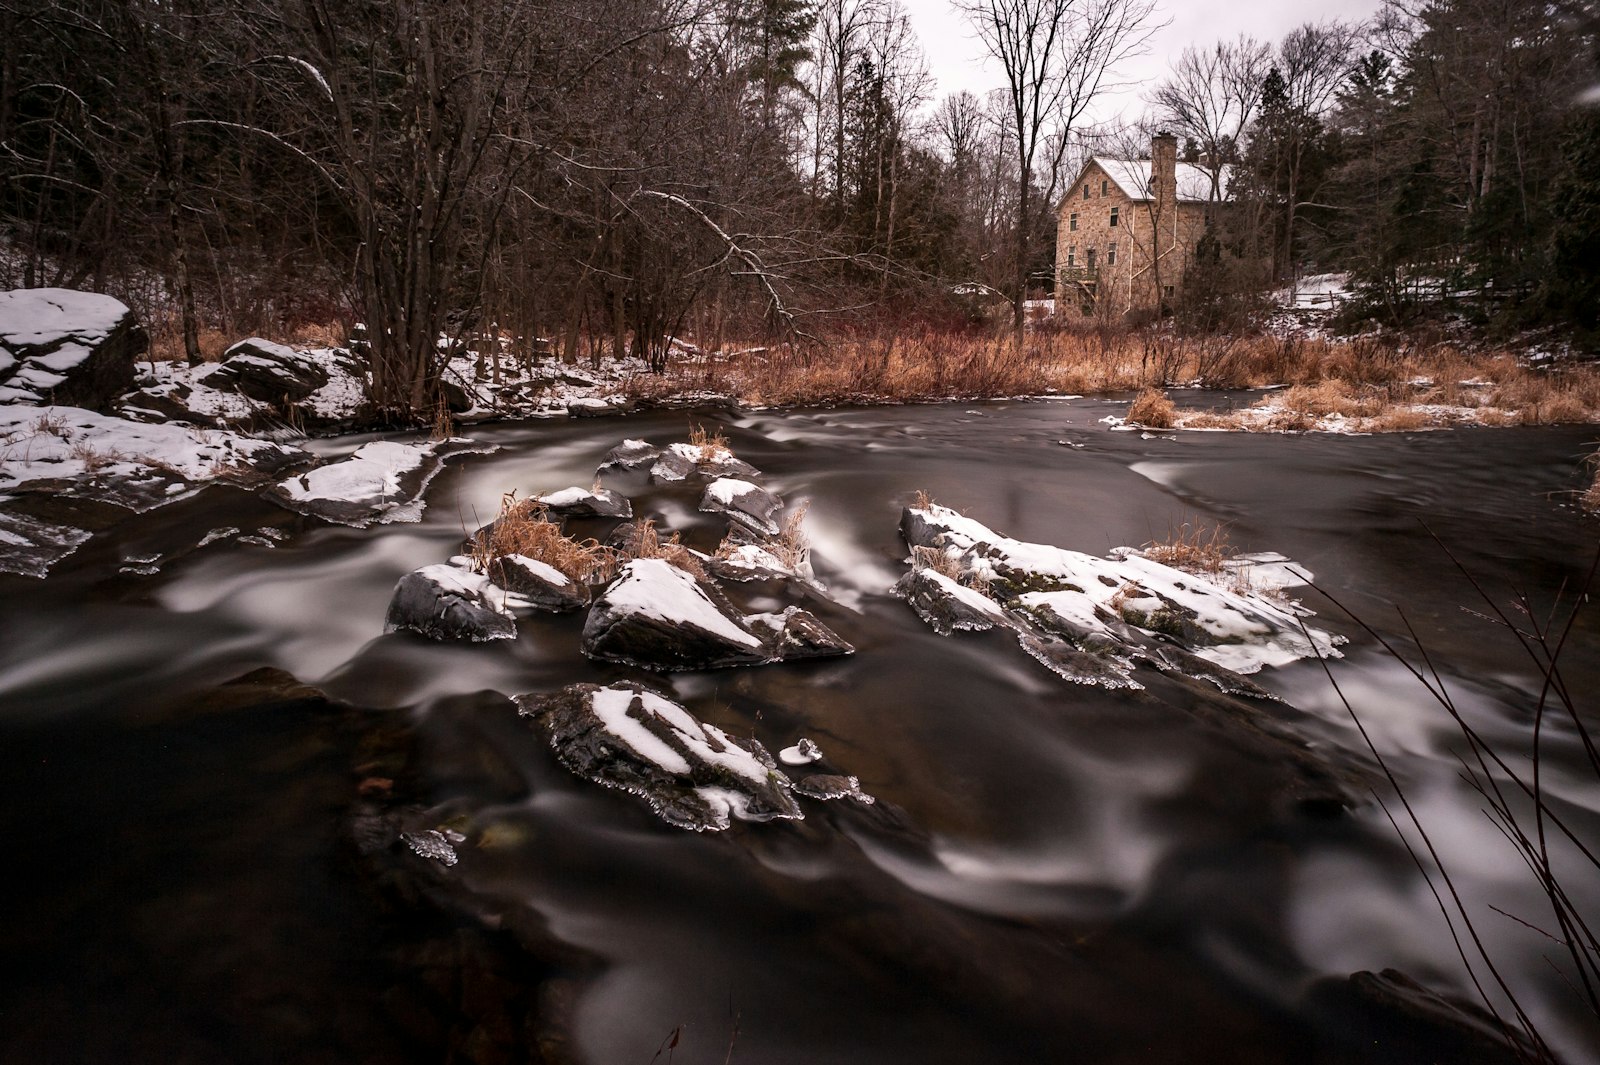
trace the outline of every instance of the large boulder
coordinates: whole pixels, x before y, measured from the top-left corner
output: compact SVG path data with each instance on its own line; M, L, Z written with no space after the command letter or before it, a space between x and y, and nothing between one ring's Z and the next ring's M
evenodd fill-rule
M561 763L579 777L644 798L656 814L673 826L697 831L722 830L730 825L730 816L753 822L804 817L792 794L790 782L758 740L731 736L712 725L698 721L683 707L638 683L618 683L605 687L577 683L551 695L523 695L516 698L520 713L546 736Z
M691 574L661 559L636 559L625 564L615 581L595 600L583 630L583 652L591 658L623 662L651 669L688 670L759 664L773 659L766 642L719 596L702 584Z
M204 382L208 387L221 391L234 391L258 401L285 406L303 399L329 382L328 371L309 354L259 338L250 338L232 345L223 354L221 364L204 378Z
M510 611L496 594L499 590L485 577L448 565L426 566L403 576L396 586L386 615L385 632L405 630L436 640L463 640L478 642L516 638L516 626Z
M764 488L749 481L731 477L720 477L708 484L699 505L700 511L726 514L733 520L742 524L756 534L770 537L777 535L780 530L776 517L783 507L781 498Z
M118 397L132 388L135 378L134 362L148 350L148 337L126 305L106 295L65 289L45 288L0 291L0 402L50 403L108 412Z
M459 454L488 453L497 449L492 445L477 445L465 439L408 444L390 441L368 442L347 458L280 482L265 492L267 499L296 512L361 529L375 523L419 522L423 511L422 494L448 458Z

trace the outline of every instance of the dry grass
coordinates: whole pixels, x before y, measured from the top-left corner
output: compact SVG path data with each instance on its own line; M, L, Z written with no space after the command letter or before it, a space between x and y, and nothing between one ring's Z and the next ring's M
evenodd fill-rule
M500 511L493 524L472 536L468 549L473 569L494 578L499 575L502 559L512 555L522 555L545 563L577 583L607 579L615 572L618 561L616 553L593 540L577 541L565 536L559 524L549 520L547 508L533 500L517 500L514 492L502 496Z
M1594 476L1589 486L1580 496L1580 503L1583 508L1591 512L1600 512L1600 457L1590 459L1591 463L1595 468Z
M1154 388L1149 388L1141 392L1132 403L1128 411L1127 420L1147 428L1160 429L1169 429L1174 426L1176 419L1176 407L1164 391Z
M920 510L926 510L936 505L932 496L922 489L915 490L912 502L912 508Z
M78 441L71 446L69 453L72 458L82 463L86 473L93 474L112 464L123 461L128 457L114 449L98 449L85 441Z
M1235 554L1224 525L1218 524L1208 528L1197 518L1172 528L1164 540L1147 542L1140 548L1145 558L1192 573L1214 575L1221 574Z
M1509 350L1468 351L1455 344L1384 335L1339 339L1262 335L1231 337L1185 336L1163 330L1102 326L1091 329L1038 328L1019 351L1010 335L922 330L893 334L863 332L821 349L776 349L736 355L700 355L678 362L668 374L639 376L626 384L628 394L647 399L700 391L730 394L752 405L903 402L1061 393L1132 391L1198 381L1213 386L1246 387L1289 385L1273 402L1289 401L1274 428L1314 428L1314 420L1336 413L1348 419L1381 419L1375 430L1418 428L1414 417L1388 414L1400 408L1419 405L1484 410L1486 424L1499 419L1488 410L1514 410L1523 424L1600 420L1600 372L1584 367L1555 373L1526 366ZM1439 414L1428 424L1446 424L1460 418ZM1185 414L1176 423L1189 426L1199 414ZM1209 427L1242 427L1225 421L1211 421Z
M732 456L727 437L720 428L708 434L703 424L695 424L690 429L688 443L699 451L701 462L714 462Z
M645 519L633 524L629 537L619 550L622 560L641 559L661 559L699 579L704 579L706 574L700 561L680 540L680 534L674 532L668 539L661 539L653 519Z
M809 555L809 541L803 528L804 519L809 507L809 500L800 503L787 517L778 535L766 545L768 550L788 568L797 569L805 564Z

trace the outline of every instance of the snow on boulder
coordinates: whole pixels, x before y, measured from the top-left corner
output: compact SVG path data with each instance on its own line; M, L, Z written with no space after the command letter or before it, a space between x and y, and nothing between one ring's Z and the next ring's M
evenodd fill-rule
M612 448L604 457L596 472L601 472L614 468L629 470L642 469L651 465L660 457L661 450L643 440L629 438Z
M558 613L574 611L589 605L591 597L587 586L576 582L543 561L518 554L500 556L487 564L487 574L497 586L521 597L532 610Z
M781 614L756 614L746 617L746 622L753 630L766 638L770 658L781 661L789 661L854 654L854 647L809 612L791 605Z
M700 556L703 567L719 579L741 582L791 579L816 585L808 554L803 551L796 562L786 553L780 553L773 545L753 544L725 544L713 555Z
M697 444L689 443L674 443L660 453L650 471L652 481L669 483L680 482L695 476L704 478L733 477L746 478L759 476L759 471L754 467L736 458L726 446L714 443Z
M723 513L761 535L776 536L780 528L775 516L782 510L783 502L777 495L749 481L727 477L720 477L708 484L699 505L701 512Z
M134 362L148 350L148 338L128 307L110 296L66 289L44 288L0 291L0 402L56 403L106 411L135 381Z
M408 573L397 582L385 619L385 632L407 630L435 640L464 640L479 642L515 638L516 627L503 590L496 587L488 578L450 565L436 564Z
M379 440L362 446L352 456L280 482L265 493L266 497L289 510L362 529L376 523L419 522L423 511L422 493L450 456L492 452L496 447L458 439L410 444Z
M1124 549L1105 559L1052 546L1012 540L946 507L907 507L901 529L910 544L946 553L962 570L988 582L993 600L1026 615L1046 631L1077 643L1097 633L1124 639L1129 626L1150 636L1172 638L1215 665L1243 674L1317 655L1339 657L1334 636L1301 625L1301 614L1289 605L1248 590L1231 588L1200 575L1182 571Z
M692 575L661 559L636 559L624 565L615 581L595 600L583 630L583 651L588 657L627 663L651 669L687 670L759 664L773 659L765 643L725 601L720 602Z
M981 592L961 584L950 577L933 569L914 565L893 588L894 593L909 603L918 615L941 635L949 635L955 631L983 631L996 627L1011 627L1012 623L1000 606Z
M207 387L221 391L232 391L262 402L287 405L305 398L328 383L330 374L311 355L259 338L250 338L232 345L223 353L221 363L203 379Z
M515 698L521 715L546 736L560 763L579 777L644 798L654 812L672 826L695 831L716 831L728 828L733 817L748 821L797 820L804 817L792 794L790 782L758 740L730 736L715 726L699 721L682 706L637 683L618 683L605 687L580 683L548 695L522 695Z
M579 487L570 487L560 491L533 497L535 501L545 506L552 514L564 517L632 518L632 504L627 497L604 488L586 489Z

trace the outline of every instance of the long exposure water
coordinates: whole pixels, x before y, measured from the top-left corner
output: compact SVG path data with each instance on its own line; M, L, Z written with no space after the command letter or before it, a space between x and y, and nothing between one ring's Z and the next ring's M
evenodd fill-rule
M1236 549L1283 552L1388 639L1410 649L1410 625L1464 715L1517 766L1528 764L1539 676L1511 635L1463 608L1486 609L1450 554L1502 604L1520 593L1541 610L1582 582L1596 552L1596 525L1573 505L1590 441L1582 429L1473 430L1350 438L1109 432L1100 422L1118 403L1062 400L774 413L679 412L472 429L500 452L461 460L432 482L422 523L357 530L294 516L244 490L220 487L131 521L87 545L45 581L0 577L0 818L6 870L0 1060L15 1062L575 1061L647 1065L676 1031L674 1062L1288 1062L1452 1060L1434 1028L1412 1027L1351 990L1350 974L1394 968L1434 991L1470 1001L1473 990L1430 888L1369 789L1383 778L1319 663L1306 661L1252 678L1285 701L1257 708L1274 740L1151 670L1140 693L1077 687L1044 670L998 632L941 638L888 592L905 567L898 515L917 489L1010 536L1095 553L1163 538L1180 522L1223 523ZM589 483L604 452L625 437L683 440L692 421L717 428L789 503L806 499L814 565L832 600L807 604L858 648L848 659L651 677L700 718L778 749L808 735L878 803L807 804L805 818L699 835L668 827L638 800L569 775L504 697L647 675L580 655L581 615L527 620L515 642L450 646L383 631L384 608L400 575L444 558L515 489L522 495ZM1330 670L1407 792L1509 984L1568 1061L1600 1060L1600 1034L1562 975L1545 897L1459 773L1460 732L1414 679L1316 591L1301 590L1319 625L1350 638ZM470 827L460 863L447 869L405 852L365 860L351 837L362 788L399 763L404 803ZM1541 742L1545 793L1578 832L1600 839L1600 794L1568 723L1547 717ZM723 529L683 488L645 487L634 508L707 548ZM1587 711L1600 676L1600 625L1582 614L1562 654L1567 680ZM350 708L291 698L247 699L217 687L262 666L280 668ZM1305 765L1320 762L1353 785L1350 809L1307 800ZM226 538L183 554L208 528L282 529L276 547ZM1568 886L1590 915L1600 911L1600 879L1576 865ZM128 559L166 557L155 574L121 572ZM338 455L360 440L315 443Z

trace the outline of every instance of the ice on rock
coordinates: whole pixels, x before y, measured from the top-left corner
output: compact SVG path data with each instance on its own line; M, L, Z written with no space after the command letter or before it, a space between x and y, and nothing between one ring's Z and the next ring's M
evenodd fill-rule
M791 783L758 740L730 736L715 726L698 720L682 706L641 684L618 683L605 687L579 683L547 696L523 695L515 698L521 715L544 733L563 766L582 778L644 798L656 814L673 826L698 831L727 829L733 818L751 821L799 819L803 816L791 793Z
M1108 558L1010 539L947 507L908 507L902 518L902 533L911 547L939 553L964 574L977 578L989 590L986 595L928 567L916 566L896 588L937 631L1004 626L1016 628L1025 651L1059 674L1082 683L1121 687L1133 685L1129 675L1134 659L1215 684L1226 692L1264 697L1266 693L1239 675L1313 656L1339 657L1337 637L1303 625L1301 609L1254 591L1238 573L1231 576L1235 586L1165 565L1129 549L1119 549ZM1295 567L1281 556L1262 556L1244 563L1263 568L1265 589L1280 587L1293 575ZM1157 645L1177 646L1167 655Z
M817 744L806 738L801 738L795 745L782 749L779 754L780 761L789 766L802 766L821 759L822 754Z

